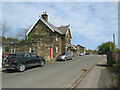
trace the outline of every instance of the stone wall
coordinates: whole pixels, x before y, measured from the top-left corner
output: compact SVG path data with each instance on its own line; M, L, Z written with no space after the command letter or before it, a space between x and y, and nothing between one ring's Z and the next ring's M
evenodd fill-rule
M117 52L113 52L113 58L116 63L120 65L120 51L115 51Z

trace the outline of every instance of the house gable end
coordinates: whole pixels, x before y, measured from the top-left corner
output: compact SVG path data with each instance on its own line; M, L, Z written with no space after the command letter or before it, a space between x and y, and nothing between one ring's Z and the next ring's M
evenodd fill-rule
M72 37L70 30L71 29L68 29L66 35L67 37L68 35L71 39Z
M54 30L44 21L41 17L37 19L37 20L33 25L28 31L26 34L26 35L30 35L28 34L33 30L37 23L41 20L50 30L54 32Z
M48 38L52 36L53 35L53 31L48 27L46 26L48 25L44 24L45 23L40 20L38 20L38 21L35 25L31 31L30 33L29 31L28 37L28 41L35 41L39 42L37 41L41 42L43 39L41 38Z

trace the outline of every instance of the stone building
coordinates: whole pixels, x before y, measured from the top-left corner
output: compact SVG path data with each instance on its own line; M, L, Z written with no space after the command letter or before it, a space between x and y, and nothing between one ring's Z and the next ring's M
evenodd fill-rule
M47 12L43 12L43 13L37 20L33 25L28 31L26 34L26 41L23 43L15 43L7 45L3 45L3 49L5 53L6 50L11 53L29 52L33 52L39 55L40 56L42 56L46 58L44 59L56 58L57 55L64 52L69 51L69 48L68 48L71 44L71 40L72 38L70 29L70 25L57 27L51 24L48 19L48 15Z
M78 44L76 47L77 49L78 54L79 53L83 53L85 56L86 52L86 48Z

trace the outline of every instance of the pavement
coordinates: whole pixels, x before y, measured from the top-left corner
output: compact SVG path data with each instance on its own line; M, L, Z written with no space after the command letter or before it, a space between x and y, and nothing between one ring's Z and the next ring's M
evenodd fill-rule
M88 72L84 78L76 85L76 88L111 88L112 83L111 78L111 76L109 72L106 64L107 62L106 56L103 56L92 69L92 70Z

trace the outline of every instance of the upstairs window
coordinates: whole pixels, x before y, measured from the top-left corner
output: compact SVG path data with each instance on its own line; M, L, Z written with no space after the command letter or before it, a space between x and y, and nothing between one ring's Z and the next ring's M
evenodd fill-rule
M58 38L56 36L56 41L58 41Z

